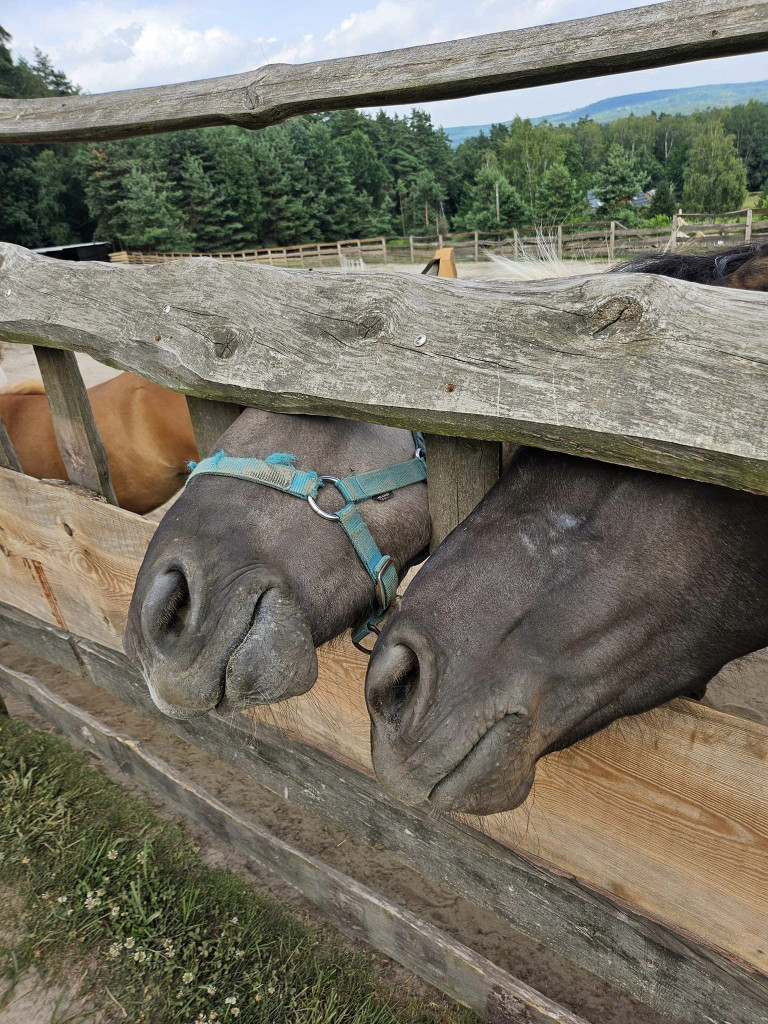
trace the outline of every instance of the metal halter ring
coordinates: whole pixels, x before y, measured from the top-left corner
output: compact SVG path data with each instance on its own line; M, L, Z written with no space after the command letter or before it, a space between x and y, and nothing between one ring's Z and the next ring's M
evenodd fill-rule
M320 516L325 519L333 521L338 521L340 517L335 513L329 513L320 508L314 499L311 495L307 495L307 500L311 508ZM323 475L319 477L320 486L324 485L326 481L330 481L335 485L339 483L339 478L329 475Z
M387 598L382 580L382 575L390 566L394 567L394 563L391 557L387 556L385 561L377 573L376 584L376 594L380 608L384 609L388 607Z

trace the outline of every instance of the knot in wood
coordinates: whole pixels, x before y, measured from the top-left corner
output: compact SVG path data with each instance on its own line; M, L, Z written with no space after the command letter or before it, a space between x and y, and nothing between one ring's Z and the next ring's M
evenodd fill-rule
M232 357L238 348L239 342L239 337L237 333L234 329L227 327L213 329L210 336L216 356L221 359L227 359Z
M358 337L364 340L372 340L384 334L387 326L387 322L383 313L378 310L370 310L357 317L355 321Z
M592 333L595 335L620 322L636 324L641 321L643 314L642 306L635 300L627 296L616 296L602 303L589 314L588 318L592 327Z

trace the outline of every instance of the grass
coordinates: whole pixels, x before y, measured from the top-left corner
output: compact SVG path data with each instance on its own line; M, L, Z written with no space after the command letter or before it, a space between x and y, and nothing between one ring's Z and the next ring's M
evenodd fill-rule
M122 1008L115 1018L139 1022L221 1022L290 1024L466 1024L477 1019L467 1011L432 1008L381 984L373 957L348 951L331 929L309 926L230 872L206 866L182 829L159 818L148 803L131 795L89 765L83 756L57 737L38 732L20 720L0 718L0 877L18 898L0 904L0 925L11 938L0 944L0 1008L16 980L34 966L49 980L87 970L86 986L101 1005L109 1000Z

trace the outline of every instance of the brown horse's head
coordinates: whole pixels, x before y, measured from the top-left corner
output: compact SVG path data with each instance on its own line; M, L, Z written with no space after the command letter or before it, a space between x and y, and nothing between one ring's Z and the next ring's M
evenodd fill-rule
M279 700L308 691L317 677L316 647L367 617L376 607L375 587L340 524L320 517L305 500L247 480L215 475L194 477L159 525L140 569L129 614L124 648L142 670L156 704L171 717L192 717L216 707L230 709ZM392 428L319 417L289 416L245 410L217 445L230 456L264 458L275 452L295 454L298 468L342 478L409 460L415 455L412 433ZM425 483L417 483L362 503L359 510L381 552L392 557L399 574L418 556L429 540L429 522ZM321 489L318 505L336 511L345 503L331 486Z
M369 666L365 692L372 721L372 753L377 776L390 792L408 802L430 801L438 807L483 814L513 808L526 799L539 758L596 731L621 716L635 714L680 695L701 695L710 679L731 659L768 645L768 499L713 486L531 449L521 449L491 492L441 546L420 571L382 633ZM729 284L730 271L743 283L768 280L761 251L743 248L716 258L672 256L642 264L642 270L667 269L678 277L709 274L709 283Z

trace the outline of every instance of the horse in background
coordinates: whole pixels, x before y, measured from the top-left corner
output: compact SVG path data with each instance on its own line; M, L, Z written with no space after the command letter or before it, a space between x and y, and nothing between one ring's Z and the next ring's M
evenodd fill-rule
M139 514L146 514L166 502L183 486L189 461L199 458L185 397L131 373L124 373L87 390L97 428L104 444L116 496L120 507ZM0 386L0 414L25 474L41 479L69 479L58 448L42 380L28 380L16 384Z

